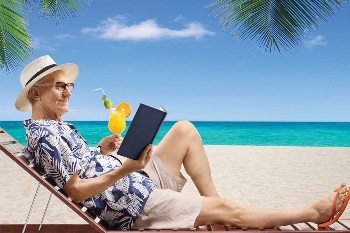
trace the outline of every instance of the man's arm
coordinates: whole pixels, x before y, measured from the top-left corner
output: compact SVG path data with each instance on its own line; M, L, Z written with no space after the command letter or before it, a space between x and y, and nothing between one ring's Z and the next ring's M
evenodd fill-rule
M126 176L128 174L139 170L144 168L150 160L152 152L152 145L148 145L144 150L138 160L134 160L128 159L117 169L105 174L98 177L87 179L81 179L76 172L66 183L63 188L68 195L71 200L75 203L79 203L85 200L102 192L119 180Z
M106 174L102 175L98 177L87 179L81 179L76 172L67 182L64 187L64 189L68 195L74 203L79 203L97 194L102 192L119 180L126 176L129 172L124 169L120 168Z

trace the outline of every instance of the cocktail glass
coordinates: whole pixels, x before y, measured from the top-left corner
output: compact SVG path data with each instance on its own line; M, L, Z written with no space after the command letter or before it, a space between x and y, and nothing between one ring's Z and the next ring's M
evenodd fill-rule
M111 108L110 111L110 117L108 125L108 127L111 132L115 134L121 133L125 130L126 126L126 124L124 112L120 111L119 110L118 112L116 108Z

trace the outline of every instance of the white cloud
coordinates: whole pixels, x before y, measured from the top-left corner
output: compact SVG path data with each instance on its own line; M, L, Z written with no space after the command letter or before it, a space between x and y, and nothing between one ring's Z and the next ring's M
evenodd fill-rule
M127 25L123 17L118 16L114 18L109 18L104 21L96 27L87 27L82 29L81 33L85 34L101 39L117 41L126 40L136 41L149 40L171 39L178 38L190 38L201 39L205 36L209 35L210 36L214 35L215 33L205 29L199 22L192 22L185 24L183 29L177 30L166 28L159 25L157 23L155 20L148 20L138 23L131 25Z
M175 22L180 21L185 19L186 18L181 15L179 15L174 19L172 20Z
M311 48L317 46L326 46L327 44L326 38L320 35L312 37L311 36L310 40L303 41L305 42L303 43L307 46L305 47Z
M69 34L57 34L59 35L55 35L55 38L63 40L65 39L69 39L73 38L73 36Z
M43 50L56 51L56 49L51 42L49 42L45 39L39 36L33 36L32 39L32 48L35 50Z

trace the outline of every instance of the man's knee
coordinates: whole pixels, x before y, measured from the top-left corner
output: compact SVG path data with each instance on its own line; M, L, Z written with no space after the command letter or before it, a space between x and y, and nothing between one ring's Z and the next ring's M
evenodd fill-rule
M192 137L198 135L198 132L194 126L190 121L186 120L181 120L183 121L179 121L174 124L173 129L177 135L181 136L182 137Z

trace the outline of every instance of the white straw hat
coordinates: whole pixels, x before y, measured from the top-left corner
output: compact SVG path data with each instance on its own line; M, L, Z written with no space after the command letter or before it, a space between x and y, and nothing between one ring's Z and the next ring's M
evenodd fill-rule
M74 82L78 76L79 72L79 67L75 64L70 63L66 64L57 65L53 59L48 55L40 57L28 64L23 70L20 77L20 82L23 87L23 89L16 99L15 106L18 110L23 111L31 111L31 105L28 98L28 91L34 84L45 76L56 71L61 70L65 72L69 79L69 82Z

